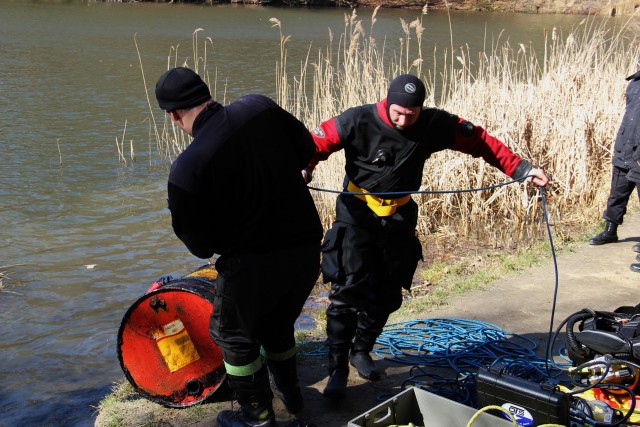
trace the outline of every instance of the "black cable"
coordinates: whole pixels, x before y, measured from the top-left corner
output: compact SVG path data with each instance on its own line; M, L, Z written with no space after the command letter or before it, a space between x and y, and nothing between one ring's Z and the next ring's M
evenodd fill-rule
M569 316L559 325L554 334L550 344L548 346L547 351L547 355L546 359L551 361L552 366L558 369L563 369L563 367L556 364L552 357L550 360L550 352L555 345L555 342L560 332L565 325L569 322L575 319L580 317L580 315L584 315L589 314L593 317L595 317L595 313L592 309L585 308L580 311L573 314Z
M543 214L549 239L551 252L554 266L554 278L555 276L554 292L552 300L552 305L549 332L547 341L546 362L546 366L547 374L550 375L550 369L548 361L550 354L551 337L553 333L553 326L555 314L558 289L559 285L557 262L555 250L551 231L547 214L545 193L544 188L540 188L540 190Z
M367 192L366 194L379 197L386 196L391 196L400 197L413 194L451 194L475 192L489 190L509 185L525 180L530 177L534 177L533 175L529 175L517 179L485 187L456 190L430 190L422 191L418 190L414 191L386 192ZM351 192L339 190L333 190L309 186L308 187L309 189L317 191L337 194L346 195L362 195L362 192Z

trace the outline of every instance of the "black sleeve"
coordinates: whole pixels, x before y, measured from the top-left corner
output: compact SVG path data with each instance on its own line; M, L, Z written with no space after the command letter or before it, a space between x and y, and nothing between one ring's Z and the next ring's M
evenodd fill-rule
M168 206L171 213L172 225L175 234L185 245L194 256L204 259L212 257L215 252L212 238L211 226L214 222L213 213L211 209L200 198L193 194L188 192L169 182L168 187Z
M295 143L293 148L298 164L300 170L308 166L316 151L314 140L310 132L302 122L289 113L283 110L287 117L286 120L286 128L290 136L290 139Z

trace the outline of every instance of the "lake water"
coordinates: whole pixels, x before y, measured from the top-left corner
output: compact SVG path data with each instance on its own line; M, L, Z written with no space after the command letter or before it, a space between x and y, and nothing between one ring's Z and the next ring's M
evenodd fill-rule
M139 49L155 115L163 119L152 95L156 79L167 67L167 56L178 45L178 57L192 64L192 34L198 29L201 38L212 38L211 69L217 70L218 93L230 101L249 91L275 96L275 69L279 54L279 33L268 20L274 16L282 22L283 35L290 35L287 58L294 71L310 47L320 50L328 41L328 30L342 35L346 10L273 8L249 6L204 6L165 4L129 4L74 1L22 1L0 0L0 112L0 151L3 165L0 177L0 271L11 273L0 293L0 426L81 426L94 424L96 405L123 376L117 357L117 330L126 311L160 275L183 276L204 263L190 255L172 233L165 197L168 162L155 156L155 142L149 136L149 110L135 42ZM472 52L500 37L515 43L542 45L544 30L555 27L567 33L585 17L553 15L505 15L482 13L451 13L431 11L424 17L426 53L434 48L468 45ZM419 16L420 11L380 10L373 35L394 45L402 34L400 18L410 22ZM125 152L132 142L137 161L119 162L116 138L121 139L126 122ZM367 26L372 11L362 9L357 12Z

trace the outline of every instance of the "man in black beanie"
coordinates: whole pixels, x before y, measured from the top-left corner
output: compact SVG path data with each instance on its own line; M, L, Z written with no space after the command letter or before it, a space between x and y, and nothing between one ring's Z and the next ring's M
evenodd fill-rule
M422 182L424 163L434 153L447 148L479 157L514 179L526 178L536 185L544 187L549 181L544 171L514 154L501 142L467 120L442 110L423 107L426 87L418 77L407 74L396 77L390 84L386 98L376 103L352 108L324 122L313 131L317 154L304 173L308 182L317 162L328 158L331 153L344 149L346 174L343 194L337 197L335 222L325 236L322 248L322 274L325 282L331 282L330 304L326 311L329 354L329 378L323 393L328 398L341 397L345 392L350 364L355 367L362 378L374 380L382 375L369 355L390 314L402 305L402 288L410 289L413 275L422 256L422 246L415 233L419 208L409 195L383 198L369 193L409 193L418 191Z
M604 230L589 240L589 245L602 245L618 241L617 229L623 222L629 200L634 190L640 198L640 167L638 163L640 151L638 147L640 143L640 72L637 72L626 78L628 82L625 93L625 99L626 103L625 112L618 130L612 152L612 175L606 208L602 216L605 223ZM640 242L632 246L633 251L640 253ZM632 270L640 272L640 264L632 264Z
M194 256L205 259L220 255L215 264L218 275L210 325L211 337L221 349L229 383L240 405L239 411L220 411L217 420L218 426L276 426L269 377L274 385L274 391L292 414L299 417L290 426L306 426L299 416L304 406L297 375L294 324L318 277L322 228L315 204L300 173L315 153L313 140L304 125L270 99L260 95L246 95L225 107L211 99L209 89L197 73L181 66L167 71L157 81L155 93L159 105L177 126L194 138L172 164L168 181L168 201L174 232Z

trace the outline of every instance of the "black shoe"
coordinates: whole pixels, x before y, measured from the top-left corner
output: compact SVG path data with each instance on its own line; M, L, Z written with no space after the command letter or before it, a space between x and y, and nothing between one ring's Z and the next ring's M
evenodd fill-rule
M634 263L630 265L630 267L631 271L635 272L639 272L640 274L640 263Z
M632 246L632 250L635 252L640 253L640 243L638 243Z
M640 262L640 253L636 255L636 260Z
M350 361L351 365L355 367L362 378L370 380L379 380L381 377L381 373L376 367L374 362L368 352L359 352L351 352L350 357Z
M235 411L229 410L221 411L218 415L216 421L218 427L275 427L276 425L273 414L266 414L264 419L254 419L250 417L241 409Z
M618 225L610 221L606 221L604 231L595 236L589 240L589 245L601 245L618 241L617 229Z
M589 244L592 245L601 245L609 243L617 242L618 238L617 233L615 234L611 234L603 231L603 232L595 236L589 240Z
M347 366L346 370L344 367L338 367L331 372L329 379L325 388L323 392L324 397L332 399L342 397L345 393L348 379L348 375L349 371Z
M262 367L251 376L238 376L227 374L229 384L233 391L240 408L235 411L231 410L227 410L219 412L217 418L217 426L222 427L276 427L274 411L272 405L273 396L269 385L269 381L266 367Z

